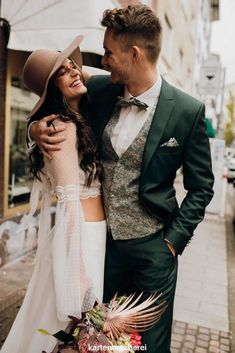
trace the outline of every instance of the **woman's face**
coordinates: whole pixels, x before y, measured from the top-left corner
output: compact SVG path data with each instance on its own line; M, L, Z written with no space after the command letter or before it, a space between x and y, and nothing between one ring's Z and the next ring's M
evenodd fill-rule
M80 97L87 92L87 88L86 88L81 80L81 73L77 66L69 59L66 59L55 75L55 83L58 88L59 89L69 105L75 109L77 110L78 103L79 97Z

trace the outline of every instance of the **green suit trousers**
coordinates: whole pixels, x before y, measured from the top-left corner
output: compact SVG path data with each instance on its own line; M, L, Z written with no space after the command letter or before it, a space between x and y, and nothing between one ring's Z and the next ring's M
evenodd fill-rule
M143 292L143 300L153 293L162 293L161 297L158 299L157 303L165 301L167 307L160 320L149 330L141 334L143 343L146 348L145 352L152 353L170 353L171 331L173 316L173 306L177 276L177 257L174 257L164 240L164 230L160 231L145 237L131 240L113 240L112 236L109 232L107 240L105 270L104 301L107 302L117 293L120 295L128 295L132 293L138 294Z

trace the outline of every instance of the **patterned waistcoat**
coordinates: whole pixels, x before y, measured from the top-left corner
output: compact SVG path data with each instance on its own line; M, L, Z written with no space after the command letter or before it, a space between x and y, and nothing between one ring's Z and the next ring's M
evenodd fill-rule
M147 212L140 202L138 194L143 153L145 144L150 127L154 111L150 115L137 136L120 158L113 148L110 137L113 129L119 120L120 109L116 108L112 117L105 128L102 139L101 152L101 157L104 169L104 177L103 188L104 204L107 218L108 226L111 231L113 239L118 240L124 240L144 237L161 229L164 226L155 217Z

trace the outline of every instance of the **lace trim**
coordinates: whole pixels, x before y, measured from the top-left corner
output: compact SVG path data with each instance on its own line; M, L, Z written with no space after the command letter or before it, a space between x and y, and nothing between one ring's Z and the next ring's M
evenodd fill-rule
M79 185L69 184L71 185L61 186L56 186L56 193L58 200L59 203L66 201L76 201L80 199L79 194L79 189L80 189Z
M84 192L80 192L80 199L84 199L95 198L99 196L101 196L101 192L97 190L93 190L92 192L90 191Z
M57 195L58 202L71 201L76 201L80 199L96 198L96 197L101 195L101 193L100 188L95 187L85 188L84 187L81 191L79 185L69 184L71 185L61 186L57 186L55 191L56 197Z

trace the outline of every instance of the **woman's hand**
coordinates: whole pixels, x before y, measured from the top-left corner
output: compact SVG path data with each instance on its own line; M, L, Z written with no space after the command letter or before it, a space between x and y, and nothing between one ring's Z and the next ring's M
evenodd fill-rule
M52 160L52 156L50 155L50 151L57 151L61 149L61 144L66 138L65 132L66 128L66 124L60 120L59 125L54 122L59 119L59 115L53 114L52 115L45 117L38 121L32 124L29 129L29 133L30 137L39 147L44 156Z

